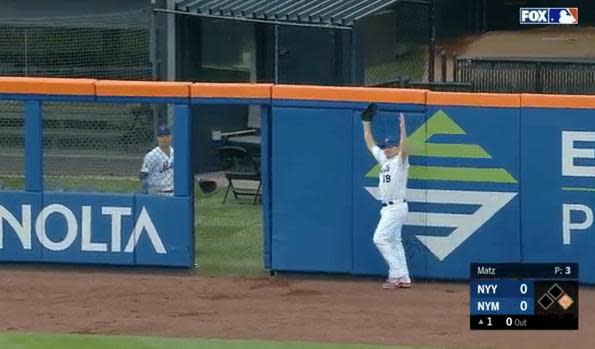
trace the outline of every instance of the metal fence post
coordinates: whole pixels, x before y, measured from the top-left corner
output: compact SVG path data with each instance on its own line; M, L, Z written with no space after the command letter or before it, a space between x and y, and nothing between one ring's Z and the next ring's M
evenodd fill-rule
M457 80L458 82L458 67L457 52L454 52L453 54L452 63L453 65L452 74L453 72L452 81L456 82Z
M536 87L535 85L536 92L541 93L543 92L542 70L542 64L541 62L537 62L536 66L535 77L535 81Z
M190 104L181 104L173 106L175 115L174 124L174 149L187 149L185 152L179 151L175 153L174 188L174 196L193 196L193 176L191 160L192 160L191 152L192 148L191 143L191 138L192 122L190 108Z
M430 38L429 43L428 71L428 81L433 82L434 80L435 66L434 68L435 60L435 28L434 24L435 20L434 6L434 2L435 1L431 0L428 7L429 13L429 34Z
M443 47L440 52L441 58L441 80L442 82L446 82L447 76L447 68L446 51Z
M39 192L43 191L43 135L42 114L41 101L37 100L28 100L24 103L25 113L25 190L32 192Z

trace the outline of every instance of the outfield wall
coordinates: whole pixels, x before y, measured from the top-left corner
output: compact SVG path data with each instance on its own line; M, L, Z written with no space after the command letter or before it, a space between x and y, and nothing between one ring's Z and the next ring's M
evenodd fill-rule
M374 198L377 193L377 169L365 146L359 114L370 100L379 103L382 111L372 125L376 138L381 139L390 134L398 136L398 111L406 112L411 164L408 195L410 213L402 234L412 275L419 278L467 279L470 262L580 262L580 279L584 282L595 283L593 248L595 240L592 224L595 187L595 96L565 96L513 94L473 94L348 88L278 87L273 88L272 137L272 193L271 268L275 270L348 273L367 275L386 275L387 267L371 241L379 216L380 203Z
M265 104L270 105L270 86L199 84L171 82L105 81L87 79L57 79L0 77L0 99L18 101L24 103L25 121L25 189L21 191L0 191L0 262L26 262L193 267L195 262L193 180L191 169L191 139L192 119L190 109L192 104L221 103ZM58 192L44 188L43 143L43 103L56 101L68 103L144 103L167 105L173 116L173 146L175 150L174 194L170 197L137 193L121 194L84 192Z
M387 269L371 241L381 205L376 199L377 169L364 144L359 114L369 102L377 102L382 109L373 126L377 140L391 134L398 136L397 114L402 110L407 116L411 165L408 196L410 212L403 236L412 275L418 278L467 279L470 262L580 262L580 280L595 283L595 273L588 267L595 261L590 252L595 245L592 227L595 185L595 96L554 96L550 95L445 93L413 90L270 85L100 81L80 79L48 79L0 78L0 99L25 100L26 126L26 188L24 192L0 192L1 261L18 261L177 266L194 265L193 210L190 134L192 119L189 109L192 104L260 104L262 109L263 237L264 266L277 271L326 272L384 276ZM175 195L168 198L139 194L58 193L43 191L41 104L49 100L81 100L99 103L149 102L174 104Z

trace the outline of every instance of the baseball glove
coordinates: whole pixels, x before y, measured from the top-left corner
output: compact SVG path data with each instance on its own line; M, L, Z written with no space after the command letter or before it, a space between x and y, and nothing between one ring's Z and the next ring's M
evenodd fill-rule
M217 182L213 180L210 180L202 179L200 180L199 181L199 186L202 192L206 194L208 194L212 193L217 190Z
M362 113L361 116L362 121L369 122L371 122L378 111L378 107L375 103L370 103Z

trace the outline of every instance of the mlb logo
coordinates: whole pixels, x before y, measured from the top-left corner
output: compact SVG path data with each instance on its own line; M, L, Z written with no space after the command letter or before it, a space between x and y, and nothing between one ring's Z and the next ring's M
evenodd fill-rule
M552 24L578 24L578 8L549 8L549 22Z
M519 16L520 24L548 24L549 8L520 8L520 12Z

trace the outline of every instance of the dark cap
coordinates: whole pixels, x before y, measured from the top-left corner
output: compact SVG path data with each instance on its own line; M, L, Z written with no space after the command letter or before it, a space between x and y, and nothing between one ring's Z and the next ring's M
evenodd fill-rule
M385 141L378 146L382 149L394 147L398 145L398 142L392 137L388 137L384 140Z
M168 126L166 125L162 125L161 127L160 125L158 132L158 136L167 136L171 135L171 132Z

